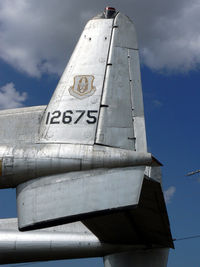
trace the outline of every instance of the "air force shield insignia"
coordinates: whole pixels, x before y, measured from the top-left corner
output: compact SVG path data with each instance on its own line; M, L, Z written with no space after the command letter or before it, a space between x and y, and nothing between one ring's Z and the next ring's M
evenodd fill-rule
M73 96L79 99L83 99L92 95L93 95L96 90L97 89L93 86L94 76L92 75L76 75L78 76L74 76L74 84L69 89L69 93Z

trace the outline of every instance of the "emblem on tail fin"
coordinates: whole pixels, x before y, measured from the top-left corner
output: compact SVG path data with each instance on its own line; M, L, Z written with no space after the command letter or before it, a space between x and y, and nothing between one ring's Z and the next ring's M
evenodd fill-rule
M79 99L83 99L92 95L93 95L96 90L97 89L93 86L94 76L92 75L76 75L78 76L74 76L74 84L69 89L69 93L73 96Z

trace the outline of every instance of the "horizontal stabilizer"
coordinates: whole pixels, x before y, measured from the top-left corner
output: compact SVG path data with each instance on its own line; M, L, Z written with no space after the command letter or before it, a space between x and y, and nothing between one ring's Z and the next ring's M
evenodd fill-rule
M137 246L145 245L147 247L155 246L172 247L173 249L173 244L172 237L170 231L169 222L166 209L162 191L159 183L144 177L142 188L138 205L133 208L129 208L118 212L107 215L102 216L98 216L82 221L102 242L108 242L114 244L129 244Z
M103 169L69 173L60 175L46 177L27 182L17 187L17 199L19 226L20 230L29 230L52 226L81 220L102 242L117 244L126 244L139 246L144 245L148 246L152 245L169 247L173 247L167 214L162 191L160 183L153 180L144 175L145 167L138 167L118 168L109 170Z
M134 167L109 169L97 169L86 171L68 173L36 179L19 185L17 188L17 200L19 227L22 230L44 227L65 222L70 222L85 219L98 213L103 214L110 212L110 210L118 210L137 205L139 201L140 193L144 175L144 167Z

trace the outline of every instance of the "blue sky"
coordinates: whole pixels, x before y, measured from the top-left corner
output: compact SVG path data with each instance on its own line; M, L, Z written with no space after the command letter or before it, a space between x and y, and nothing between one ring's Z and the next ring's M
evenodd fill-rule
M199 122L200 74L199 64L200 60L200 37L197 20L200 9L200 5L194 0L189 3L185 1L168 1L168 5L155 0L138 2L126 0L123 5L118 0L109 2L124 13L129 15L135 22L140 45L142 65L141 69L148 145L148 150L163 163L163 187L168 199L167 207L169 214L173 238L180 238L200 234L200 216L198 204L200 200L200 176L185 177L186 173L200 168L198 155L200 126ZM9 1L0 1L0 109L7 108L47 104L54 90L60 75L87 20L101 11L107 5L106 0L96 4L89 0L85 1L85 5L75 1L48 1L44 0L37 4L33 1L21 1L17 0ZM168 266L173 267L199 266L200 262L199 248L200 239L190 239L190 240L174 242L176 249L171 251ZM1 190L0 195L0 218L16 216L15 199L15 190ZM30 264L30 266L104 266L101 259L66 261ZM56 4L57 12L53 12ZM152 9L147 9L149 4ZM40 24L36 25L39 19Z

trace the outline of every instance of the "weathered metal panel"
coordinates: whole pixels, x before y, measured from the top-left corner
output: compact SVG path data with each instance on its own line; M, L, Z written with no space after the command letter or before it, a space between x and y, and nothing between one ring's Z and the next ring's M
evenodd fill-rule
M41 142L69 143L90 144L94 144L99 108L104 80L105 69L106 69L113 23L113 19L95 19L89 21L84 30L69 62L60 80L53 96L48 106L43 119L40 130Z
M0 177L0 188L15 187L19 184L31 179L49 175L62 173L100 168L113 168L133 166L149 165L153 164L151 153L139 153L134 151L109 147L94 145L56 144L24 144L23 147L20 145L10 146L8 145L0 146L0 151L1 167L2 171Z
M43 231L39 232L30 232L22 233L18 231L0 231L0 264L7 264L23 262L46 261L52 260L71 259L83 258L96 257L101 257L108 254L113 253L116 251L124 251L128 249L127 246L113 245L101 243L93 234L77 233L79 234L60 232L47 232Z
M144 110L142 88L141 80L140 67L139 55L138 50L129 49L128 51L129 71L130 79L131 97L133 116L134 129L136 145L136 151L146 152L147 150L146 131L145 127L144 112Z
M145 171L145 175L156 181L160 183L162 187L162 175L161 166L146 166Z
M32 142L33 143L37 142L38 138L38 133L41 120L46 106L35 106L37 107L20 108L16 109L12 109L0 111L0 143L5 144L24 143L28 143Z
M138 250L135 246L103 243L96 237L80 222L72 223L40 230L25 232L20 232L17 228L17 221L16 217L11 219L6 219L0 220L0 264L8 264L20 262L33 261L53 260L68 259L86 257L97 257L104 256L104 263L106 267L127 266L132 266L141 267L145 266L161 267L166 266L168 251L168 249L147 249L141 246Z
M107 127L103 127L98 129L98 137L96 140L97 143L109 146L117 147L122 148L128 148L134 150L135 150L135 138L133 135L133 129L131 128L127 128ZM118 137L120 136L121 138Z
M140 116L135 116L134 119L134 125L135 139L135 143L136 151L141 152L147 152L147 145L146 134L145 121L143 116L139 117Z
M104 257L104 267L132 267L130 266L139 267L167 267L167 263L168 259L169 249L165 248L159 248L161 249L156 249L136 250L138 251L131 250L127 252L122 253L118 253L110 255Z
M121 47L134 49L138 49L138 45L137 41L136 32L133 22L126 16L121 13L118 13L116 17L114 22L114 26L116 30L114 32L115 46L117 47Z
M80 222L73 223L47 228L40 230L25 232L20 232L18 229L18 225L16 217L11 219L4 219L0 220L0 264L8 264L20 262L53 260L70 259L77 258L100 257L112 253L121 252L134 247L125 245L115 245L103 243L94 235Z
M105 83L101 105L100 113L97 132L96 143L111 146L129 149L139 151L146 151L146 136L144 120L144 116L142 92L140 74L140 66L138 54L137 39L135 29L133 23L125 15L118 14L114 21L114 28L112 38L107 70L105 78Z
M136 167L112 169L111 170L105 169L94 170L82 172L78 172L46 177L22 184L17 187L17 202L19 225L20 229L26 228L41 224L47 224L52 221L66 220L66 222L80 220L84 218L89 214L100 212L105 212L112 209L122 209L131 206L137 205L139 198L144 175L144 167ZM76 220L72 218L76 216Z
M112 40L111 47L111 52L109 60L110 65L107 70L105 83L103 96L101 104L96 141L97 143L110 146L117 147L134 150L134 137L133 128L132 113L130 97L129 67L128 64L128 50L125 48L115 47L115 40ZM115 32L118 29L114 29Z
M138 205L133 208L126 209L115 212L111 212L106 215L97 215L83 220L83 222L101 241L106 242L120 244L131 244L139 247L142 245L160 247L169 247L173 248L173 244L167 212L165 204L162 190L159 182L154 181L153 179L149 179L149 177L145 176L142 187L139 201Z
M171 235L169 222L168 218L162 190L159 182L154 181L144 176L144 171L145 167L112 169L111 170L103 169L69 173L67 174L45 177L24 183L17 187L17 201L19 224L19 229L24 230L37 229L54 225L81 220L102 242L116 244L127 244L139 247L151 244L156 247L173 247L173 243Z
M51 227L49 227L39 230L34 230L33 233L38 231L49 232L59 232L75 234L80 234L78 233L89 235L87 234L91 234L92 236L92 232L81 222L76 222L72 223L64 224L60 225ZM0 231L19 231L18 228L18 218L7 218L3 219L0 219Z
M144 116L144 109L143 100L142 87L141 80L140 67L139 52L138 50L128 49L128 53L129 69L130 81L132 94L131 92L131 100L133 105L134 111L134 116L138 116L139 117Z

